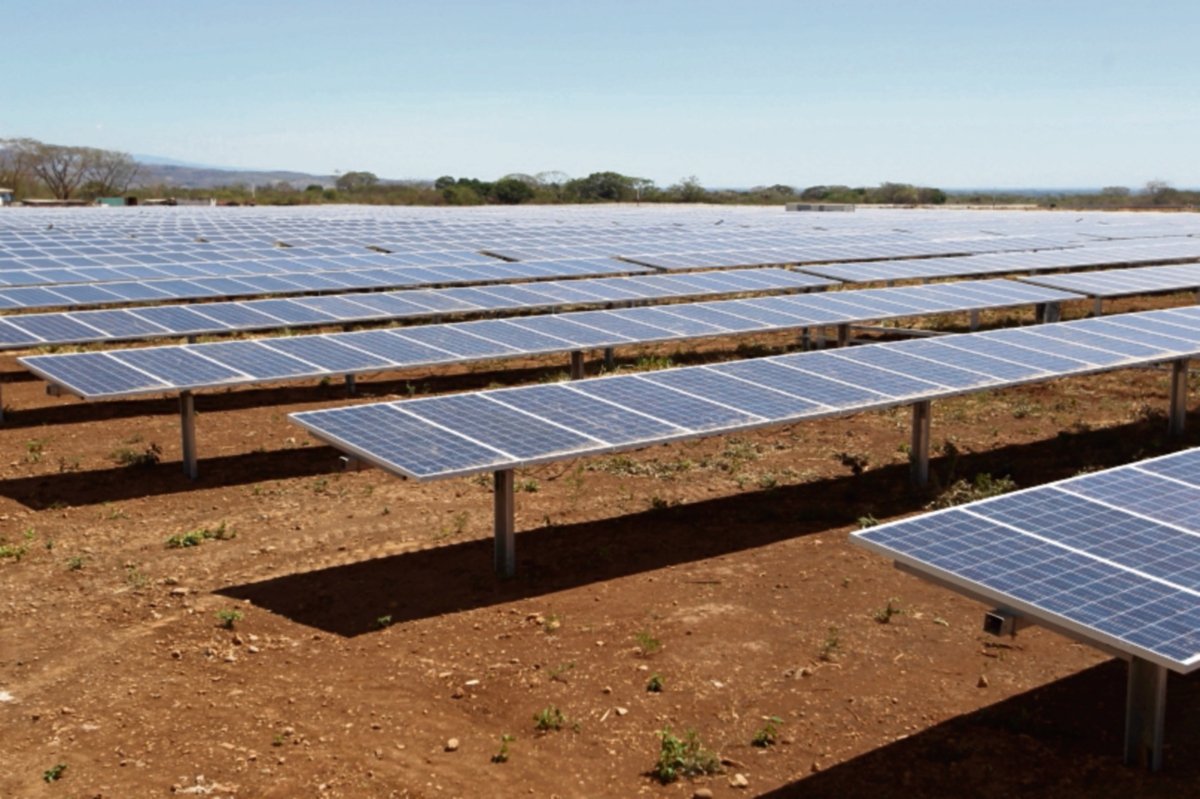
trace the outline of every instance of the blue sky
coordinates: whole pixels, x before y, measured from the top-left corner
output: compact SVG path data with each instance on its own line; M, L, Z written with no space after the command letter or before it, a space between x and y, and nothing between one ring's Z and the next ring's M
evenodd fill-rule
M1060 2L652 2L306 2L169 2L9 2L0 6L4 45L0 52L0 135L104 147L223 166L327 172L360 169L395 178L430 178L445 174L494 178L509 172L560 170L574 176L607 168L668 183L693 174L706 186L869 184L892 180L950 187L1066 187L1140 184L1157 177L1182 187L1200 184L1200 47L1200 3Z

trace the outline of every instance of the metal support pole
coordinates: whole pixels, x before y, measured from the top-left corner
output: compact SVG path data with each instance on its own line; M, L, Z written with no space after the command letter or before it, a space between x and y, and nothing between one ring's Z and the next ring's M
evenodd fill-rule
M837 327L837 348L844 348L849 346L850 332L850 324L839 324Z
M197 335L187 335L187 344L197 344Z
M1046 303L1043 321L1047 323L1055 323L1061 320L1061 308L1058 302Z
M347 393L352 395L356 393L356 377L352 374L348 374L344 377Z
M1093 317L1101 317L1103 313L1103 298L1099 296L1095 296L1093 304Z
M975 332L979 329L980 319L980 313L978 309L974 309L969 312L969 328L971 332Z
M495 571L502 578L512 577L515 573L515 523L514 472L510 469L494 471L495 528L494 533Z
M573 351L570 355L570 380L577 380L583 379L585 375L584 370L584 351Z
M1166 702L1167 668L1135 656L1129 662L1124 759L1127 764L1141 766L1153 771L1160 771L1162 764L1162 744Z
M810 329L806 327L801 329L801 343L802 351L807 352L811 349L811 344Z
M196 449L194 397L191 391L181 391L180 396L181 428L182 432L182 457L184 474L189 478L195 480L198 475L198 469Z
M604 348L604 366L605 370L611 372L615 370L615 355L614 348L610 347Z
M3 414L3 410L2 387L2 383L0 383L0 423L2 423L4 419Z
M1187 408L1187 401L1188 359L1173 360L1170 397L1169 434L1173 437L1179 437L1184 434Z
M931 413L931 400L913 403L912 439L910 455L911 477L912 484L916 486L923 486L928 482L929 470L929 456Z
M1037 303L1035 306L1035 324L1041 324L1045 322L1046 303Z

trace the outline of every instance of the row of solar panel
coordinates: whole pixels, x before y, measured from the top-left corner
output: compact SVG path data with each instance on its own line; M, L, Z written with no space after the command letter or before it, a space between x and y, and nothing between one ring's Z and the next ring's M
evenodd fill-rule
M452 288L233 302L211 302L189 306L156 306L128 309L11 315L0 319L0 350L52 344L73 344L172 336L211 334L312 325L412 319L438 315L553 308L572 305L605 304L736 293L823 288L836 283L792 271L769 268L681 275L549 281L518 285L501 284L484 288Z
M1200 259L1200 238L1183 237L1178 239L1164 239L1097 243L1068 249L982 255L957 258L938 258L904 261L884 261L872 263L819 265L805 268L811 273L848 282L868 282L961 277L1018 272L1033 272L1109 265L1150 263Z
M1178 264L1174 265L1039 276L1020 278L1025 282L1071 291L1094 297L1110 297L1200 289L1200 264Z
M997 605L1055 621L1086 636L1185 673L1200 667L1200 477L1200 450L1193 449L855 533L851 540L931 575L996 600Z
M40 376L87 400L316 377L631 345L708 336L760 332L984 308L1059 301L1075 296L1003 280L971 283L705 302L664 307L582 312L506 320L492 320L411 327L400 330L358 332L127 350L23 357L18 362Z
M290 418L320 438L395 473L428 480L646 446L668 440L725 433L1067 376L1200 355L1200 308L1123 315L1107 320L1090 320L884 344L578 381L293 414Z
M29 309L71 306L98 306L118 304L265 295L291 294L441 285L498 283L522 280L542 280L556 278L653 273L652 269L614 260L596 259L567 261L507 263L498 261L488 265L339 270L334 271L202 278L59 285L40 287L0 288L0 309Z

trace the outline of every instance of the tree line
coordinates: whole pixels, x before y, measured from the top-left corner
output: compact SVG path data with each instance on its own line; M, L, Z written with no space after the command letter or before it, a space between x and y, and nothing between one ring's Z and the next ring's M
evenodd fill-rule
M95 148L48 144L29 138L0 139L0 186L11 189L18 199L48 197L59 200L84 199L124 195L134 183L141 167L129 153Z

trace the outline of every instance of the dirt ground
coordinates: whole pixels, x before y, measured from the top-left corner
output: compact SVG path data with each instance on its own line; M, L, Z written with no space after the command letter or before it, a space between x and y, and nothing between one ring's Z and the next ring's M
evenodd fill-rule
M1125 666L1096 651L1037 628L1003 641L981 633L982 606L894 570L891 563L846 543L858 526L919 512L959 479L986 474L1026 487L1200 443L1195 414L1184 442L1166 438L1167 370L1133 370L935 402L933 485L919 492L907 484L910 411L901 408L529 469L517 475L518 577L502 582L492 574L490 481L477 478L416 485L376 471L337 473L337 455L285 421L290 411L555 378L566 368L559 358L363 378L352 400L340 385L304 384L201 394L197 400L201 478L191 483L180 472L177 403L170 398L92 404L49 396L6 355L0 454L0 587L0 797L97 797L689 797L706 788L716 797L1180 796L1200 793L1200 762L1186 753L1200 742L1200 681L1171 676L1165 770L1154 776L1121 765ZM617 352L625 369L705 362L776 351L794 342L775 336L702 342L694 348ZM692 727L724 771L663 785L652 774L666 729L681 737ZM1117 304L1118 311L1191 301L1182 296Z

